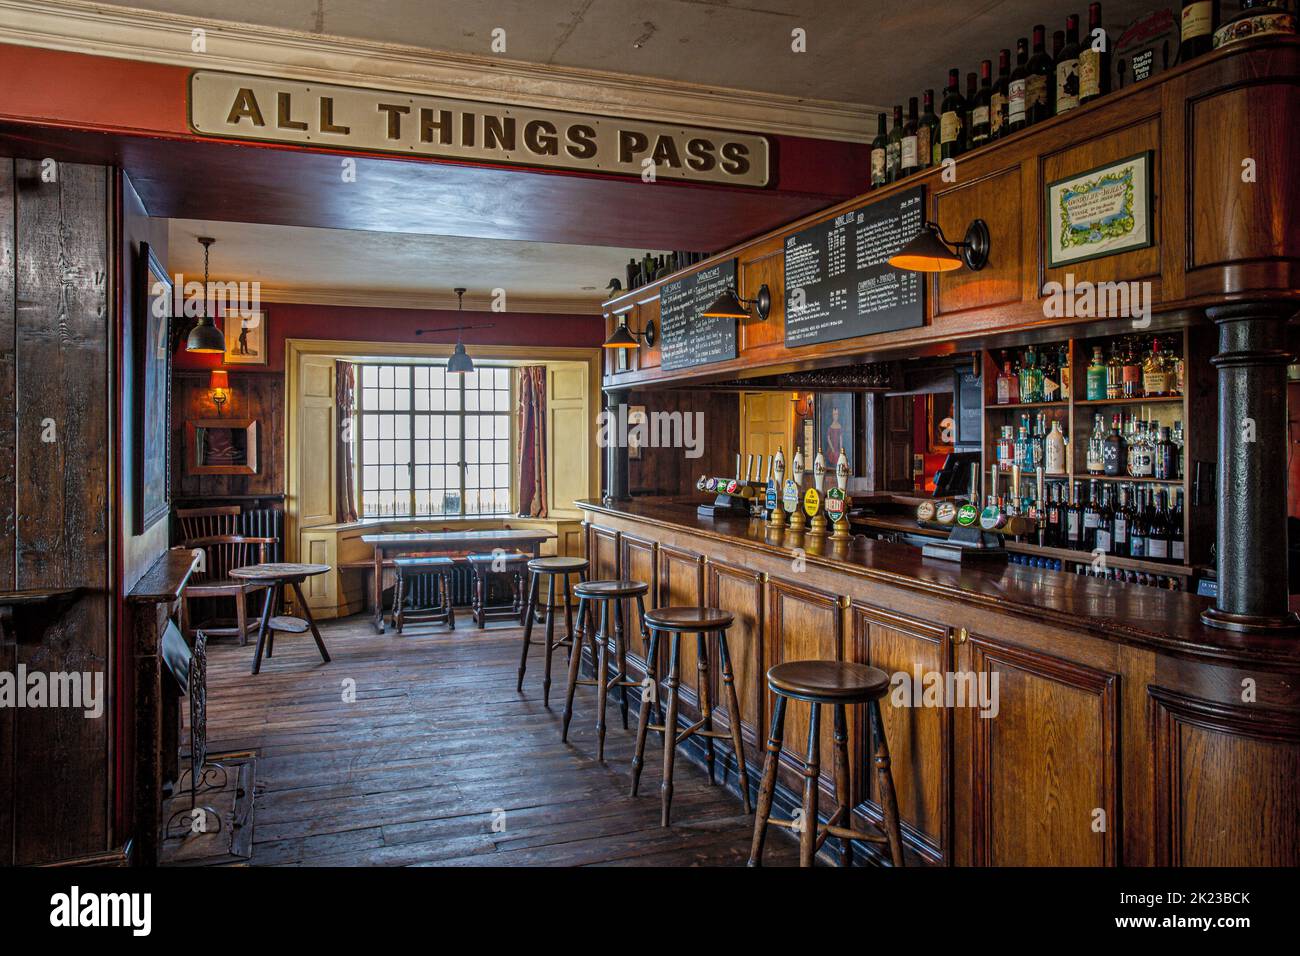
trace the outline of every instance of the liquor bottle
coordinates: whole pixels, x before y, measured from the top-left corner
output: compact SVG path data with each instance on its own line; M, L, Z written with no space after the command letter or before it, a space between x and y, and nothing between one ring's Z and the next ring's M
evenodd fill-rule
M1182 480L1184 477L1184 456L1185 450L1183 421L1176 421L1172 429L1171 438L1175 446L1176 454L1175 479Z
M1131 459L1131 476L1144 478L1153 477L1154 465L1154 452L1149 423L1138 423L1136 435L1136 442Z
M1129 556L1135 559L1145 559L1147 555L1146 549L1147 529L1146 514L1143 501L1143 491L1139 488L1135 494L1134 503L1130 517L1129 538Z
M1123 365L1120 355L1121 343L1112 341L1110 357L1107 363L1107 374L1106 397L1113 400L1123 397L1123 386L1122 379Z
M1060 398L1064 401L1068 399L1071 393L1071 383L1072 379L1071 372L1068 344L1062 343L1058 350L1058 363L1061 392Z
M1132 517L1131 509L1128 503L1128 490L1122 485L1119 489L1119 499L1113 515L1112 524L1113 553L1118 556L1129 556L1129 529Z
M1102 355L1102 346L1094 346L1092 360L1086 371L1086 385L1085 394L1087 400L1104 400L1107 396L1107 367Z
M1046 27L1041 25L1034 25L1032 54L1026 66L1027 72L1025 103L1026 125L1032 125L1048 118L1052 115L1052 105L1054 101L1054 73L1052 60L1045 50Z
M934 90L928 89L923 92L923 111L918 124L918 152L922 165L927 168L938 164L941 158L940 151L940 121L934 110Z
M1079 98L1081 104L1087 103L1100 96L1110 92L1111 74L1110 40L1101 23L1101 3L1094 2L1089 5L1088 35L1082 44L1079 56Z
M1112 509L1109 489L1103 486L1100 503L1097 509L1097 525L1095 535L1094 551L1099 551L1105 554L1114 554L1113 528L1114 520L1114 513Z
M965 117L967 105L959 90L960 71L954 68L949 71L948 83L941 106L940 126L941 154L942 159L956 158L964 152L966 147Z
M1169 364L1160 350L1159 338L1153 338L1152 343L1152 348L1143 365L1143 389L1146 396L1151 397L1168 395L1170 391L1171 376Z
M1125 350L1121 372L1121 388L1122 396L1126 398L1133 398L1142 397L1141 374L1141 367L1138 361L1136 345L1130 341Z
M1185 562L1186 558L1184 532L1183 491L1179 488L1175 490L1175 502L1170 512L1168 521L1169 541L1169 560L1179 563Z
M992 97L991 74L991 61L983 60L980 67L980 84L975 94L970 114L970 144L972 148L988 142L991 136L991 101Z
M1247 39L1265 35L1294 35L1296 31L1295 3L1284 0L1242 0L1240 11L1215 30L1212 42L1213 49L1218 49Z
M1161 425L1157 432L1157 438L1153 447L1153 477L1159 479L1172 480L1176 478L1177 464L1177 451L1173 443L1170 439L1170 428Z
M996 400L997 404L1009 404L1012 402L1011 395L1011 384L1010 361L1004 361L1002 368L996 378Z
M906 176L918 171L921 167L918 148L918 102L916 97L910 97L909 101L907 119L902 132L902 139L900 165L901 176Z
M1082 512L1082 549L1091 552L1097 547L1097 532L1099 525L1100 513L1096 501L1096 482L1089 482L1089 493Z
M1125 441L1121 433L1120 414L1116 413L1113 418L1111 428L1104 439L1103 450L1104 471L1107 476L1116 477L1124 474L1127 461L1127 453Z
M902 109L901 105L896 105L893 109L893 126L887 138L887 179L891 184L900 178L901 150L903 132Z
M1146 551L1148 560L1166 561L1169 557L1169 543L1166 519L1165 490L1159 489L1154 494L1150 518L1148 522L1146 540Z
M1066 473L1066 444L1065 437L1061 429L1060 419L1055 419L1052 423L1051 430L1045 438L1044 463L1046 473L1050 475L1062 475Z
M1095 415L1094 429L1088 441L1086 456L1086 469L1088 473L1100 475L1105 472L1104 455L1105 429L1103 423L1103 416L1099 413Z
M887 172L887 142L886 117L882 112L878 117L878 132L871 144L870 165L870 184L872 188L878 188L888 183Z
M1214 32L1219 27L1220 11L1220 0L1183 0L1181 10L1180 43L1178 54L1178 62L1183 63L1212 50Z
M1079 72L1080 47L1078 32L1079 22L1077 14L1069 14L1066 19L1065 44L1054 60L1055 82L1055 114L1059 115L1077 107L1080 103Z
M1005 48L999 51L999 60L998 77L991 87L989 104L990 140L996 140L1008 132L1007 100L1008 96L1010 69L1010 50Z
M1083 505L1081 499L1080 483L1075 481L1073 497L1066 510L1066 536L1065 547L1076 550L1082 549L1083 543Z
M1024 37L1017 39L1017 54L1016 65L1009 77L1008 86L1008 132L1015 132L1025 127L1028 121L1026 113L1028 74L1029 41Z

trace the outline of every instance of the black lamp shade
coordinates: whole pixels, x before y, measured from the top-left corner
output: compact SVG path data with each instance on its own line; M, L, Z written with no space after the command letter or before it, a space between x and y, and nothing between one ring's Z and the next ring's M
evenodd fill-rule
M702 312L703 317L711 317L745 319L751 316L750 310L741 303L734 290L728 289L723 291L711 305Z
M959 269L963 264L963 258L950 249L938 236L932 225L927 223L902 249L888 260L891 266L912 271L925 272L943 272Z
M473 372L474 366L464 347L463 343L458 342L452 355L449 359L446 368L447 372L453 374L463 374Z
M602 347L612 349L635 349L639 347L638 341L632 334L625 323L620 322L604 343Z
M217 329L210 318L204 317L199 319L197 323L188 336L186 346L186 352L209 353L225 353L225 342L223 333Z

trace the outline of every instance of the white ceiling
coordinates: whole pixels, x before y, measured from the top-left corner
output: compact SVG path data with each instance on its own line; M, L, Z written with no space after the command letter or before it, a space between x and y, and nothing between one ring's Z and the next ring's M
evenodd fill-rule
M303 32L534 63L634 75L694 84L861 105L891 106L928 87L941 88L949 67L976 71L980 58L996 59L998 48L1011 47L1038 22L1061 30L1067 13L1087 14L1087 0L971 0L964 2L865 0L382 0L221 0L134 0L125 6ZM1152 0L1105 0L1103 15L1113 41L1128 22L1153 10ZM791 33L798 27L806 32L807 51L797 54L791 51ZM505 29L506 52L492 51L492 32Z
M361 305L444 308L455 306L454 287L466 287L465 309L489 309L494 288L505 289L509 311L572 312L598 313L610 278L624 280L627 259L644 254L641 250L484 239L177 219L169 220L168 263L171 272L202 280L203 250L196 237L209 235L217 240L211 248L210 267L212 279L258 281L269 301L331 302Z

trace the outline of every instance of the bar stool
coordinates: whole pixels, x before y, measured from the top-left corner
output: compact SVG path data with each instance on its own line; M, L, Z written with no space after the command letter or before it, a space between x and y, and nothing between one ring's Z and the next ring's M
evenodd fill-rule
M526 566L530 574L520 663L518 671L517 692L521 692L527 665L529 647L533 645L532 633L538 602L541 578L545 576L549 581L545 621L546 625L543 690L545 706L549 706L549 693L551 685L551 663L554 647L563 646L572 649L574 633L573 611L570 596L570 575L578 574L580 580L585 580L588 563L586 558L553 556L533 558L528 561ZM556 577L561 578L566 622L566 636L558 641L554 639L554 629L556 605Z
M395 583L393 621L395 632L401 633L406 622L446 623L450 630L455 630L455 619L452 592L452 574L456 562L453 558L444 556L394 558L396 579ZM413 609L409 614L404 608L407 582L415 575L432 574L436 580L435 590L441 594L441 604L426 608Z
M658 725L649 722L649 696L642 694L636 750L632 765L631 795L637 796L647 731L653 729L663 734L663 777L661 785L661 826L669 826L676 747L692 736L705 737L709 781L714 784L715 753L714 739L730 736L738 768L739 784L746 814L751 811L740 723L740 710L735 690L725 630L733 623L734 615L724 610L705 607L663 607L646 612L642 619L650 634L647 655L647 676L658 685L657 649L660 632L665 633L671 638L667 682L667 714ZM677 729L680 637L683 632L696 632L700 719L678 734ZM709 672L706 636L715 636L719 648L723 682L726 689L730 720L730 734L713 731L709 684Z
M573 711L574 692L579 684L597 687L597 711L598 759L604 761L605 723L608 689L612 686L620 690L623 729L628 729L628 704L627 687L641 687L639 682L628 679L623 605L625 600L635 598L640 620L644 621L645 612L643 597L649 591L646 583L633 580L580 581L572 590L579 600L578 623L578 640L571 650L562 734L562 741L566 742ZM582 646L587 633L592 637L592 657L597 670L595 679L579 679ZM607 659L611 615L617 669L613 679L609 678ZM596 627L583 627L588 616L599 623ZM644 626L642 630L643 644L646 637Z
M474 583L472 614L477 627L482 630L490 617L518 618L520 624L524 625L525 600L523 590L523 573L530 556L521 552L469 554L466 559L473 573ZM488 588L492 574L509 575L514 600L510 604L488 605Z
M891 763L878 701L889 691L889 676L883 671L864 664L842 661L812 660L778 664L767 671L768 687L776 696L748 866L760 866L768 822L792 829L800 833L800 866L812 867L816 852L830 835L841 839L841 864L848 867L852 860L851 839L889 845L893 866L903 866L902 843ZM852 829L851 781L845 705L864 703L868 706L883 824L884 835ZM803 773L802 821L769 820L782 742L787 699L806 701L811 705L808 746ZM836 808L825 825L818 822L818 791L820 731L820 705L834 706L834 745Z

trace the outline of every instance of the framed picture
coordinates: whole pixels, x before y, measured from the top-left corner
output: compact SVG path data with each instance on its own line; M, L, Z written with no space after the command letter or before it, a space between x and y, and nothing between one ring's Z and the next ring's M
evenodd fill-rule
M169 513L171 498L170 462L171 402L171 330L173 318L173 283L148 243L141 241L134 275L133 358L132 380L133 402L134 534L141 534Z
M1151 246L1154 242L1151 187L1152 151L1148 151L1048 184L1046 188L1044 216L1048 265L1053 268Z
M956 432L956 423L954 417L954 397L952 392L929 393L926 397L926 406L928 445L927 452L931 454L949 453L953 451Z
M855 429L854 414L854 394L849 392L831 393L819 393L815 400L816 439L813 457L819 450L824 456L828 473L833 474L842 450L847 458L851 475L855 468L854 454Z
M186 473L190 475L252 475L257 473L257 421L252 419L212 419L208 420L194 420L186 422Z
M263 310L255 310L242 316L235 312L226 314L223 325L225 340L224 364L266 365L267 361L267 313Z

